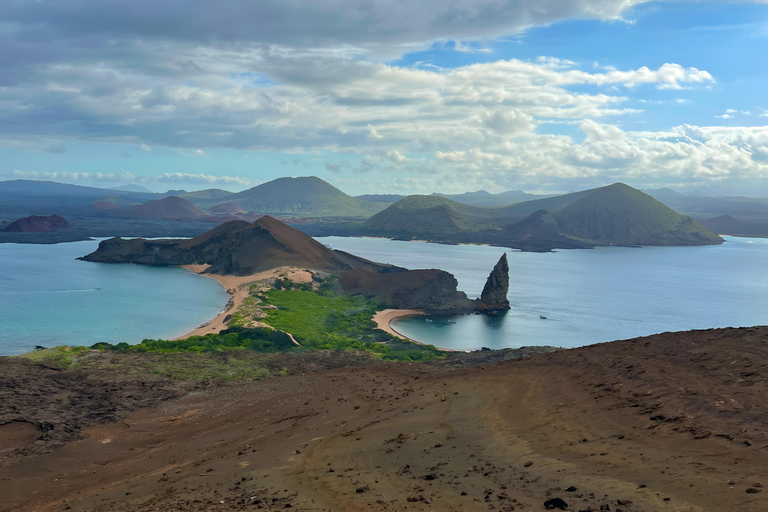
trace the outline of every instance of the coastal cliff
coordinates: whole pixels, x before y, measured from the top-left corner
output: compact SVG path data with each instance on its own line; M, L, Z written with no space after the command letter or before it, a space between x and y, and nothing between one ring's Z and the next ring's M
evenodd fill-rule
M379 273L370 267L361 267L345 274L339 280L339 284L344 294L375 295L386 303L388 307L399 309L417 309L446 314L462 314L474 311L474 303L462 292L457 290L458 282L452 274L439 269L417 270L410 270L399 272Z
M385 302L387 306L396 309L420 309L431 313L444 314L493 313L511 308L506 297L509 284L509 267L505 253L494 267L487 279L480 299L470 300L465 293L457 290L458 283L454 276L446 271L434 269L380 273L369 267L361 267L343 275L338 283L344 294L358 294L375 295Z

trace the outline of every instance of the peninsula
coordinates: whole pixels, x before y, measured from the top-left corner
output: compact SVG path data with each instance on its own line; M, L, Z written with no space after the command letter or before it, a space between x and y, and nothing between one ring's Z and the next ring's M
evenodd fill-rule
M411 270L387 264L377 263L342 251L329 249L309 236L269 216L265 216L249 224L244 221L227 222L197 237L187 240L157 240L113 238L100 243L97 250L81 258L86 261L108 263L132 263L148 265L173 266L205 265L203 273L238 276L247 276L279 267L296 267L339 276L334 288L340 294L376 296L388 307L399 309L416 309L445 314L487 313L510 308L506 298L509 277L506 254L492 271L480 300L470 300L465 293L457 290L458 282L452 274L439 269Z

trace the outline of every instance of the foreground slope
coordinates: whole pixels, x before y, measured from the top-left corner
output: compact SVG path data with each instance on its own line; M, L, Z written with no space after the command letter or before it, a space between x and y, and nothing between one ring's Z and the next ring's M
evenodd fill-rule
M764 512L768 469L768 441L763 420L768 416L768 385L764 370L768 362L768 327L671 333L532 356L490 365L491 351L450 357L444 365L408 364L373 365L371 359L330 352L322 359L276 358L268 364L289 370L290 376L260 381L180 383L154 373L140 378L131 372L150 355L114 356L97 352L84 357L77 370L59 371L0 359L0 377L17 385L2 389L2 432L16 432L14 457L4 459L0 472L5 491L0 498L0 510L35 511L266 510L483 511L544 510L544 501L559 497L572 511L681 512ZM35 448L35 418L47 418L49 434L65 428L85 428L83 437L41 457ZM449 369L473 359L478 367ZM60 401L64 390L74 398L68 406Z

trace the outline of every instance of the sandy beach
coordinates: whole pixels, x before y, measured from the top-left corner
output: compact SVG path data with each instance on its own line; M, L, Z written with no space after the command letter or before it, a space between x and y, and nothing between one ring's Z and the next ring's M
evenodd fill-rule
M210 265L185 265L181 267L196 273L215 280L229 293L230 299L225 309L210 321L191 331L175 339L182 339L192 336L202 336L213 333L217 333L227 328L227 317L238 310L249 295L250 284L265 281L273 281L282 274L293 282L303 283L312 281L311 275L308 271L290 267L280 267L248 276L238 276L203 273Z
M418 343L417 341L407 337L398 332L391 326L391 322L396 319L412 316L420 316L425 314L425 312L421 310L411 309L386 309L376 313L372 319L377 325L377 328L399 338L409 340Z

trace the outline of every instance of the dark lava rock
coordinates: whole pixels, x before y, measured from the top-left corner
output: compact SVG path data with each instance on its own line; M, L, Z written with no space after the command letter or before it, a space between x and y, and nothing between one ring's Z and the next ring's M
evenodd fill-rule
M565 501L560 498L553 498L544 502L545 509L549 510L558 509L563 510L567 510L568 505Z
M507 295L509 284L509 268L506 253L504 253L492 270L488 277L480 298L476 307L480 311L486 312L510 309L510 305L507 299Z
M31 216L18 219L7 226L0 231L9 232L50 232L60 228L65 228L71 225L62 217L56 214L49 216Z

